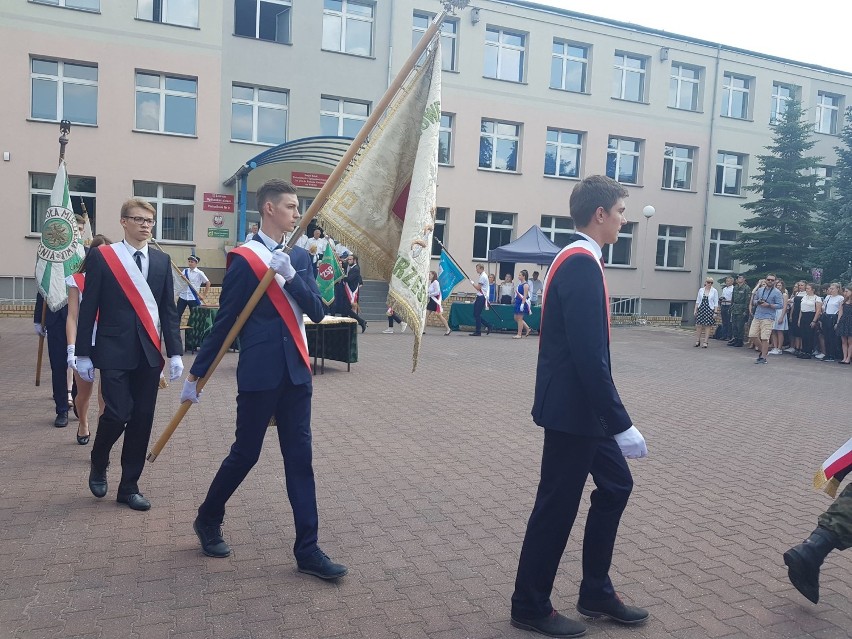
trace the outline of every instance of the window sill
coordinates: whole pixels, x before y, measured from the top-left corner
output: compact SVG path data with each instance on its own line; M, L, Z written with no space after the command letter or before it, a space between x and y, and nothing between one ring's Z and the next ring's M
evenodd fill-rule
M670 187L661 187L661 190L671 192L675 192L693 194L699 193L695 190L689 189L681 189Z
M157 242L162 245L183 246L196 246L196 242L192 240L176 240L158 239Z
M606 269L634 270L639 270L636 266L616 264L610 264L608 263L604 265Z
M233 37L241 38L251 40L262 42L268 42L268 43L284 45L288 46L292 46L292 42L279 42L274 40L270 40L253 36L250 36L241 34L233 33Z
M547 174L543 174L543 178L550 179L568 181L580 181L583 179L579 177L564 176L560 176Z
M155 131L149 130L145 130L133 128L131 132L137 133L155 135L180 138L198 139L198 136L193 134L184 134L168 132Z
M517 171L513 171L487 168L478 167L478 171L490 173L512 175L522 175L522 173Z
M616 101L634 103L632 104L650 105L650 102L643 100L632 100L630 99L611 96L611 99Z
M839 137L839 133L830 133L818 131L814 130L813 133L818 135L832 137Z
M173 23L160 21L150 20L144 18L134 17L136 21L149 23L154 24L159 24L185 29L200 31L200 27L194 26L177 24Z
M41 233L34 232L30 232L25 235L25 239L29 239L40 240L41 238Z
M731 274L735 272L733 269L708 269L709 274L710 273L714 273Z
M360 58L358 59L376 60L376 57L373 55L365 55L347 52L343 51L331 50L322 48L321 51L351 57Z
M52 4L47 2L42 2L38 0L29 0L29 3L44 6L50 6L55 8L71 10L72 11L77 11L90 14L99 14L101 13L100 9L89 9L78 7L65 7L57 5Z
M581 95L590 96L591 93L587 91L576 91L569 89L562 89L564 88L550 86L549 89L555 91L563 93L568 93L577 95Z
M667 267L655 266L655 271L677 272L682 273L687 273L691 272L691 269L687 269L682 267Z
M731 116L721 115L720 113L720 118L738 121L754 123L754 120L750 118L740 118L735 116Z
M689 113L704 114L703 110L697 109L696 110L690 109L685 109L685 108L668 105L667 104L667 108L672 110Z
M280 143L275 144L259 142L251 141L236 139L230 139L229 142L238 144L242 144L252 146L258 146L266 148L274 148L286 142L286 139Z
M713 195L716 196L729 198L742 199L747 199L747 196L740 194L732 194L718 193L714 192Z
M26 121L31 122L37 123L58 124L62 121L60 120L52 120L36 118L26 118ZM72 127L78 127L97 128L98 124L80 123L71 122Z
M440 167L453 168L456 166L454 164L450 163L438 163L439 168Z
M518 81L486 76L482 75L483 79L494 80L492 81L500 82L517 85L528 85L527 81Z

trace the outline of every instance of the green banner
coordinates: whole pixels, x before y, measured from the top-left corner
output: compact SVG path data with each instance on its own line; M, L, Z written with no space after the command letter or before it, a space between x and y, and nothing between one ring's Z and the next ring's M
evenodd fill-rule
M316 281L324 303L329 306L334 302L334 285L343 278L343 272L330 242L328 243L318 266L318 272Z

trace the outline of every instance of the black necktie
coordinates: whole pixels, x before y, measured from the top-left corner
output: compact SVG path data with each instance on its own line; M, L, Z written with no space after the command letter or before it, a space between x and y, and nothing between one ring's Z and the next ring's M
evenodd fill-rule
M139 268L140 272L143 272L142 267L142 261L141 261L143 253L141 251L137 250L134 254L134 259L138 268Z

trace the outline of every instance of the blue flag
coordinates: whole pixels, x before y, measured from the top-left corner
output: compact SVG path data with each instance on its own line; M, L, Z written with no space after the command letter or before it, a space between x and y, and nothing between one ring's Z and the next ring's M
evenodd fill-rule
M457 284L466 279L461 270L449 256L446 251L442 249L439 262L438 275L438 279L441 289L442 299L447 300Z

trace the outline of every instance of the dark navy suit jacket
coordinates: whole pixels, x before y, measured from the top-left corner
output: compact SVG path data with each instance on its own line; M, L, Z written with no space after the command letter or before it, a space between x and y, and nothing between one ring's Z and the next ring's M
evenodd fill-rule
M610 436L627 430L633 424L614 386L611 372L606 298L602 270L594 257L586 253L571 255L554 271L549 272L547 292L542 318L534 402L532 413L535 423L543 427L572 434L591 436Z
M279 388L286 374L293 385L311 383L311 371L305 364L294 341L303 339L301 335L292 335L267 294L264 294L240 332L240 352L237 373L237 386L239 391L263 391ZM206 374L240 311L244 308L259 282L257 277L246 259L233 253L223 281L219 310L210 333L205 339L191 368L191 374L201 377ZM313 275L310 254L300 247L293 247L290 257L297 274L284 288L298 304L313 322L320 322L324 316L323 303ZM263 242L257 234L252 241ZM270 286L279 285L274 281Z

